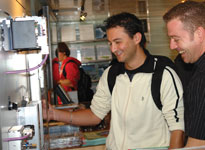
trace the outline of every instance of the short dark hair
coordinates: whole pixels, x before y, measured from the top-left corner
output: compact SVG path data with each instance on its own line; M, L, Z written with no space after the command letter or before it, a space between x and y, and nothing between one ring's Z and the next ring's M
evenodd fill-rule
M111 28L114 28L118 26L123 27L130 38L134 38L133 37L137 32L141 33L142 37L140 44L141 47L144 48L146 42L146 38L144 34L142 22L134 15L130 13L124 12L122 12L122 13L114 15L108 18L104 21L106 29L107 30Z
M66 56L69 57L70 55L70 50L65 42L59 42L57 48L58 52L65 52Z
M170 9L163 17L164 21L167 23L173 19L178 19L184 24L184 28L192 33L194 33L194 32L197 28L201 26L201 27L205 28L205 3L203 2L189 1L185 1L187 2L177 4L177 5Z

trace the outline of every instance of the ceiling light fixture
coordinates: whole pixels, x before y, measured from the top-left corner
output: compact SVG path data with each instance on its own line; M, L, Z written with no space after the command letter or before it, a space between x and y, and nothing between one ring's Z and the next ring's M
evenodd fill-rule
M80 21L85 21L87 14L86 12L81 12L80 17Z
M82 0L81 3L81 8L80 17L80 21L85 21L87 14L84 10L85 10L85 0Z

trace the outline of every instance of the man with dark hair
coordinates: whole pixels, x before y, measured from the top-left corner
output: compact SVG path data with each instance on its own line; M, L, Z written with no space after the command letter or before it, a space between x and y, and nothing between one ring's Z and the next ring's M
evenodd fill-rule
M205 6L204 2L186 1L188 2L178 4L169 10L163 17L163 18L166 23L167 28L168 32L168 36L170 37L170 49L177 50L184 62L193 64L193 72L187 88L185 89L184 96L185 118L185 133L188 137L186 147L205 146L205 101L205 40Z
M109 89L108 82L109 70L115 65L119 65L116 63L106 69L101 77L97 87L97 90L93 98L92 103L89 109L82 110L74 112L66 112L49 107L49 116L46 116L46 112L44 110L44 118L48 117L50 119L66 122L73 125L97 125L111 110L111 122L109 134L106 143L106 148L109 150L123 150L141 148L166 147L173 148L178 148L183 147L183 133L184 127L183 112L183 92L181 83L175 71L167 65L163 72L160 94L162 106L162 110L159 110L154 101L152 96L151 89L152 76L156 63L154 58L144 47L146 41L141 22L135 15L128 13L121 13L110 17L105 21L107 36L111 51L116 57L121 66L121 74L116 76L115 84L111 93Z

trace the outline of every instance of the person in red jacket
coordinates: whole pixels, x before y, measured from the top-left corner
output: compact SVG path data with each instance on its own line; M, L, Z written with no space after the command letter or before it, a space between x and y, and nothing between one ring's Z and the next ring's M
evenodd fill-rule
M70 50L66 44L67 43L61 42L59 42L58 45L57 49L58 51L58 61L62 63L60 68L60 72L59 74L60 80L58 82L64 89L67 93L69 91L73 91L77 90L77 85L78 81L80 78L79 66L81 65L81 62L75 58L74 57L70 57ZM76 62L72 62L66 63L71 60Z

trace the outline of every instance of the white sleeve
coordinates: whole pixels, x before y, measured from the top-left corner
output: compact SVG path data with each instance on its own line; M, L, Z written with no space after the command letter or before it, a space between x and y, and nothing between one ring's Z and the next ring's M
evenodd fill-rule
M166 67L163 73L162 81L160 90L161 94L160 93L161 98L162 106L163 104L162 112L168 124L169 128L170 131L177 130L183 130L184 132L184 114L183 95L183 89L182 84L178 76L174 70L169 67Z
M111 96L108 86L107 78L108 72L110 67L106 69L103 73L100 79L96 89L96 92L93 97L90 108L91 108L91 110L95 115L101 119L103 119L107 114L110 111L111 107Z

